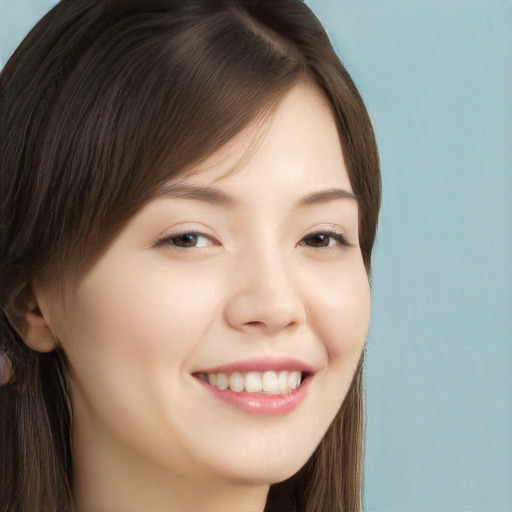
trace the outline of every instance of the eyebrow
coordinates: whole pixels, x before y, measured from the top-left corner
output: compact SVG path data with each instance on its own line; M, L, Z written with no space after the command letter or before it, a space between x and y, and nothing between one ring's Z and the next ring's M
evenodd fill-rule
M176 184L172 184L163 188L161 194L163 196L172 198L183 199L197 200L212 204L231 206L235 204L236 200L232 197L221 191L212 187L191 185Z
M196 200L216 205L232 206L238 203L236 199L220 190L212 187L206 186L175 184L171 184L162 189L161 195L170 198ZM336 200L349 198L358 201L356 195L352 192L345 189L332 188L325 190L311 193L299 200L296 206L300 208L311 205L320 204Z
M302 207L317 204L325 203L333 200L349 198L358 201L357 196L353 192L343 189L334 188L325 190L311 193L303 198L298 202L297 206Z

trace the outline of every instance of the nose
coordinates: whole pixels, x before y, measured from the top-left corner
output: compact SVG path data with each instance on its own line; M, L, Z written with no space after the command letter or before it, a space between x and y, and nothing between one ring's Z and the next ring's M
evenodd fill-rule
M231 272L232 292L225 306L225 319L231 327L249 333L257 333L272 335L286 329L290 330L298 327L306 321L306 309L300 293L299 274L283 261L277 255L256 253L251 256L241 258L241 262Z

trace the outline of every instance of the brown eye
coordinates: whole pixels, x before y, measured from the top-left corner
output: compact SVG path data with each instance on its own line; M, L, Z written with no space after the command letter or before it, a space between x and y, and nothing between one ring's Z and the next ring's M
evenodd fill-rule
M348 247L352 245L343 234L334 232L316 232L318 233L313 233L307 236L301 241L300 245L302 245L314 248L329 248L337 246L344 246Z
M178 247L189 248L197 246L198 235L190 233L185 233L183 234L177 235L170 239L170 242L174 245Z
M328 247L330 242L331 237L327 234L323 233L315 233L317 234L310 235L304 239L305 244L312 247Z
M199 233L190 232L188 233L182 233L172 234L164 237L155 244L158 246L170 246L179 249L189 249L204 248L214 244L215 243L209 236Z

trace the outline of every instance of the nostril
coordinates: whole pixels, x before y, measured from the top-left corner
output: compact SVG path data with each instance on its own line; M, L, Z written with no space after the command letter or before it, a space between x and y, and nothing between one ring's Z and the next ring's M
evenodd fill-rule
M265 325L265 323L261 321L249 321L251 322L247 322L246 325L254 327L264 327Z
M299 325L298 323L292 320L288 322L286 321L281 322L277 321L249 321L244 323L243 327L249 331L264 331L270 333L278 332L284 329L288 330Z

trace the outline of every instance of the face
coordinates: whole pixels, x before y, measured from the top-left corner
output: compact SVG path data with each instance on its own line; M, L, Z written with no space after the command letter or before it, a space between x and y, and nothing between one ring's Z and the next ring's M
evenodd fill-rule
M353 196L333 116L323 95L310 84L299 84L288 94L263 132L246 130L196 169L138 212L91 270L78 283L70 303L56 297L49 299L48 321L68 357L74 416L73 438L78 455L90 453L101 460L135 461L146 468L155 467L173 474L177 478L259 484L276 482L291 476L307 461L338 411L347 392L362 351L368 327L370 305L368 281L358 243L358 204ZM233 172L228 172L239 160L244 163ZM257 139L251 152L246 150Z

